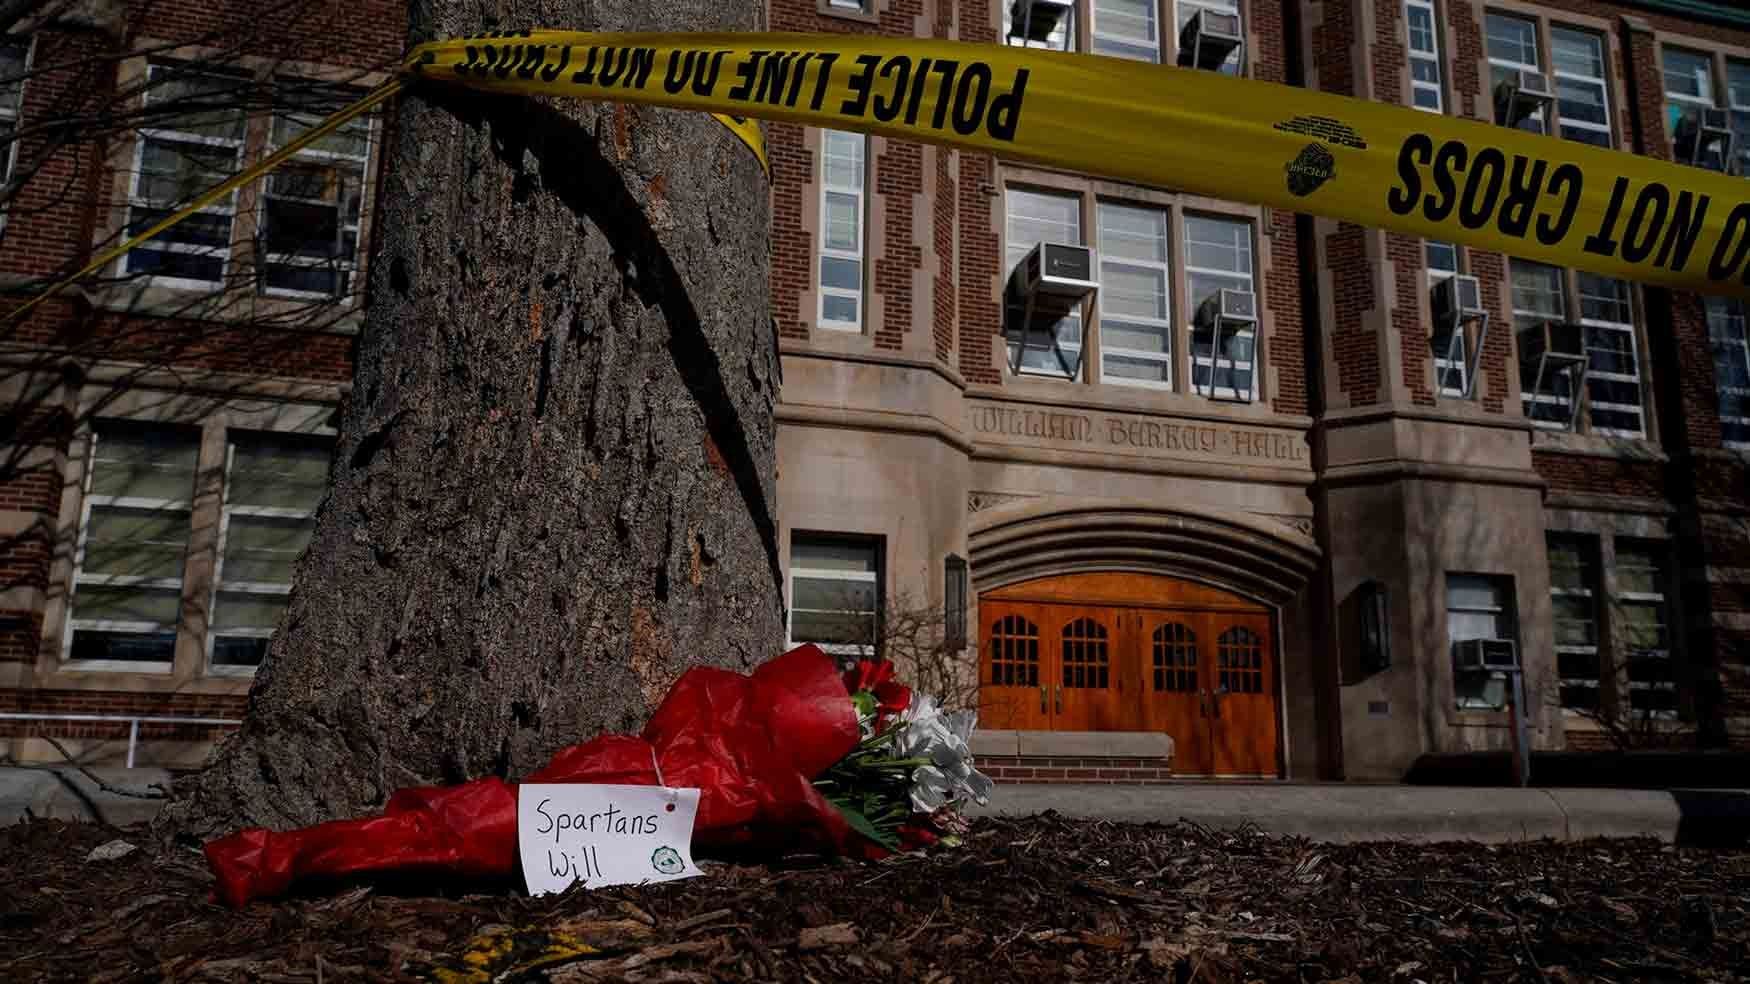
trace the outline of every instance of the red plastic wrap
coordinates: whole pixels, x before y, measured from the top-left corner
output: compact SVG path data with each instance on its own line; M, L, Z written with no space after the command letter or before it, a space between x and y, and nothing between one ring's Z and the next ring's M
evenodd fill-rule
M831 657L809 644L767 662L748 675L707 668L690 669L674 685L639 737L610 735L564 749L526 782L658 785L657 765L664 785L702 790L692 844L698 850L744 848L774 852L802 848L868 856L886 853L854 832L840 813L815 790L811 781L853 749L860 737L854 709ZM453 787L416 787L396 792L380 816L330 822L281 834L254 827L205 845L219 898L234 907L283 894L301 881L385 874L509 876L517 869L516 787L488 777Z

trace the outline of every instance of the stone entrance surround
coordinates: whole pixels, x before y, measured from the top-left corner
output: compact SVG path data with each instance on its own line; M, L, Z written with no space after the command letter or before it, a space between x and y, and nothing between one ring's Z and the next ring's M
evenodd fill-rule
M1173 738L1161 732L1066 732L1010 730L975 730L969 743L977 768L998 783L1158 784L1172 779Z

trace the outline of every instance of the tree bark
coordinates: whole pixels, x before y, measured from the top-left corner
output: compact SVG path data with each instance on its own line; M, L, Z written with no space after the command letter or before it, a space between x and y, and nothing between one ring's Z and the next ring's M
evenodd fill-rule
M391 165L376 207L377 249L370 265L370 302L326 495L285 616L252 689L245 723L181 791L162 821L168 831L201 837L247 824L294 826L373 809L403 785L525 775L561 747L605 731L635 731L678 673L697 663L749 667L777 652L784 636L774 508L775 339L768 313L768 198L764 176L750 151L704 114L480 94L428 85L400 100L386 151ZM628 30L757 29L764 8L751 0L573 1L569 16L535 0L424 0L411 10L412 41L522 27Z

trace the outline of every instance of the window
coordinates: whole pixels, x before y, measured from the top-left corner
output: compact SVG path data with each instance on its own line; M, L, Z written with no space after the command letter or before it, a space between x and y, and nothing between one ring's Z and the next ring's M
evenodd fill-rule
M881 589L880 573L882 548L880 540L793 532L790 555L790 644L814 643L835 654L850 657L873 655L878 638Z
M868 11L868 0L826 0L826 4L830 9L864 13Z
M1011 188L1006 191L1006 252L1005 275L1010 274L1039 242L1053 242L1074 245L1082 245L1081 197L1073 194L1056 194ZM1082 315L1079 307L1052 324L1036 323L1008 332L1009 361L1012 366L1020 351L1025 331L1027 344L1020 373L1068 379L1079 378L1082 341ZM1019 324L1020 312L1012 312L1011 324Z
M864 135L824 129L821 133L821 237L819 285L821 326L852 331L862 328L865 236L865 167L867 139Z
M1521 70L1542 75L1537 21L1490 12L1486 17L1486 45L1491 71L1491 93L1503 83L1513 80ZM1547 132L1546 110L1541 107L1515 124L1518 128L1541 134Z
M1552 364L1544 366L1541 380L1539 359L1531 353L1545 321L1565 322L1569 274L1561 268L1522 260L1511 261L1513 317L1521 351L1520 365L1523 413L1538 426L1553 430L1579 429L1606 436L1639 438L1645 436L1643 401L1630 283L1584 272L1575 276L1577 303L1587 348L1586 405L1584 416L1575 411L1572 369Z
M991 674L989 682L993 685L1034 687L1039 685L1039 673L1040 659L1038 626L1021 616L1011 614L1003 617L992 625L989 639Z
M1003 42L1009 45L1060 51L1075 51L1078 47L1076 20L1079 0L1000 0L1003 11Z
M1564 138L1607 148L1612 146L1609 106L1604 66L1604 41L1598 34L1552 25L1550 35L1559 135Z
M259 665L286 606L290 592L294 565L311 540L315 510L325 491L332 447L329 441L270 435L237 435L228 446L215 589L208 641L208 666L215 673L250 672Z
M1157 0L1091 0L1091 45L1093 53L1150 62L1160 62L1160 43L1157 6Z
M1722 440L1725 445L1750 448L1750 341L1747 337L1744 303L1738 300L1709 296L1706 300L1711 347L1713 351L1716 387Z
M105 423L89 437L82 518L75 561L74 585L64 646L66 658L84 668L170 672L180 617L184 566L191 519L199 441L197 433L180 429Z
M182 204L236 173L241 167L245 136L244 104L251 82L240 77L202 72L184 65L154 64L149 67L144 109L131 184L126 235L143 232ZM129 274L146 275L178 287L211 288L222 284L230 260L237 194L230 196L202 210L127 254L124 267Z
M1583 325L1586 329L1588 363L1587 386L1587 420L1591 432L1610 436L1643 437L1645 432L1636 340L1628 281L1580 272L1577 281Z
M17 159L17 142L15 138L22 101L24 77L28 67L29 43L4 39L0 44L0 186L10 181ZM0 206L11 199L10 193L0 197Z
M1616 546L1616 595L1614 599L1622 633L1620 651L1626 670L1629 693L1628 711L1635 717L1674 718L1678 708L1668 625L1666 548L1663 544L1618 539Z
M290 142L327 116L357 99L362 93L341 87L283 78L273 83L273 113L247 114L256 85L250 78L186 65L159 63L150 64L129 192L127 234L141 232L184 203L238 172L256 157L245 148L262 146L261 156ZM260 187L254 280L263 295L296 299L322 299L357 294L356 270L372 140L369 117L353 121L301 151L263 179ZM150 277L152 285L212 291L225 285L232 270L238 194L234 193L128 253L122 267L128 275Z
M1560 706L1568 713L1597 713L1601 710L1600 685L1604 672L1599 657L1598 612L1599 589L1595 541L1585 537L1551 534L1548 539L1553 625L1560 692Z
M369 116L354 120L300 152L268 176L263 187L261 220L262 286L265 293L302 297L335 297L351 293L352 276L359 249L359 232L371 138ZM328 116L359 98L362 94L282 80L275 89L280 105L272 121L271 144L276 149L294 140Z
M1197 658L1195 633L1183 623L1169 622L1158 626L1153 633L1153 690L1189 693L1197 690Z
M1218 637L1217 667L1219 691L1238 693L1264 693L1262 643L1261 637L1244 626L1232 626Z
M1512 603L1512 581L1509 577L1469 574L1447 574L1448 644L1473 639L1494 639L1517 640L1516 621ZM1458 708L1497 709L1505 706L1507 699L1507 681L1503 673L1457 672L1455 661L1455 693ZM1452 646L1456 661L1457 647Z
M1102 377L1116 383L1170 388L1172 380L1172 329L1169 292L1168 221L1166 210L1100 202L1098 208L1100 282L1099 307Z
M1463 397L1467 394L1466 375L1468 370L1465 335L1462 325L1437 324L1430 337L1436 376L1436 386L1441 396ZM1434 241L1425 241L1425 264L1430 288L1459 273L1459 253L1456 244Z
M1405 0L1410 68L1412 105L1416 108L1435 113L1444 113L1443 70L1433 0Z
M1698 109L1716 107L1714 68L1711 56L1703 53L1668 47L1662 51L1662 64L1666 99L1666 131L1675 148L1680 124L1684 117ZM1703 149L1694 161L1696 165L1716 170L1722 170L1728 162L1721 160L1719 145L1713 144Z
M968 567L965 559L956 555L949 555L944 562L944 627L943 648L951 651L963 649L967 643L967 606L969 587Z
M1750 63L1733 60L1727 60L1727 92L1730 111L1730 124L1734 139L1734 154L1737 166L1736 174L1750 176Z
M1514 260L1511 265L1511 290L1515 331L1521 340L1520 352L1529 352L1526 336L1539 330L1545 321L1565 321L1564 274L1561 268L1528 261ZM1566 369L1546 370L1542 379L1538 379L1539 365L1538 359L1528 356L1520 359L1523 414L1537 425L1557 429L1568 429L1572 420L1572 372Z
M1186 215L1185 222L1188 304L1195 320L1198 309L1225 288L1249 293L1254 290L1251 225L1247 222L1206 216ZM1255 334L1253 328L1224 329L1219 340L1212 326L1198 323L1192 334L1192 386L1197 392L1225 399L1252 399L1255 395L1254 354Z
M1061 632L1063 687L1083 689L1106 689L1109 685L1108 629L1102 623L1092 618L1082 617L1067 624Z

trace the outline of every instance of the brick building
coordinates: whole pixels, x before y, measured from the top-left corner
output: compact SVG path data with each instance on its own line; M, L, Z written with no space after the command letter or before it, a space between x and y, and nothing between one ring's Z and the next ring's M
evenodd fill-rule
M1395 778L1422 754L1506 747L1505 660L1523 667L1533 746L1589 749L1620 741L1750 742L1749 356L1738 303L1656 289L1397 234L897 140L771 124L773 299L785 376L779 411L779 505L792 638L852 648L896 610L940 611L945 645L984 709L978 749L1000 778L1154 780L1170 775ZM68 322L146 324L187 344L164 361L210 374L210 387L122 385L103 413L76 413L94 381L64 381L69 434L47 426L0 502L13 534L0 657L0 713L234 716L283 592L342 380L353 313L247 357L188 335L174 307L192 272L143 266L123 317L88 297L42 312L32 352ZM1481 119L1703 167L1735 167L1750 154L1750 14L1699 0L1501 0L772 0L771 29L1037 45L1169 63L1198 56L1213 70ZM273 190L244 192L223 229L233 302L257 316L280 298L356 290L377 162L362 138L312 163L358 175L359 204L317 224L341 243L308 272L273 245ZM9 219L0 270L29 276L79 255L142 209L140 149L175 136L144 130L76 169L82 192ZM1091 247L1089 291L1049 316L1025 306L1009 275L1038 243ZM40 734L114 751L126 724L0 719L15 756L49 756ZM308 67L361 85L397 48L387 5L348 35L356 52ZM150 724L149 758L187 762L208 725ZM155 569L105 568L108 539L159 545ZM18 56L40 65L51 46L89 43L90 28L54 25ZM275 138L251 116L221 136L246 158ZM53 83L50 72L0 110L26 125ZM226 387L248 393L190 418L188 406ZM1236 14L1239 45L1219 43ZM257 89L286 74L263 66Z

